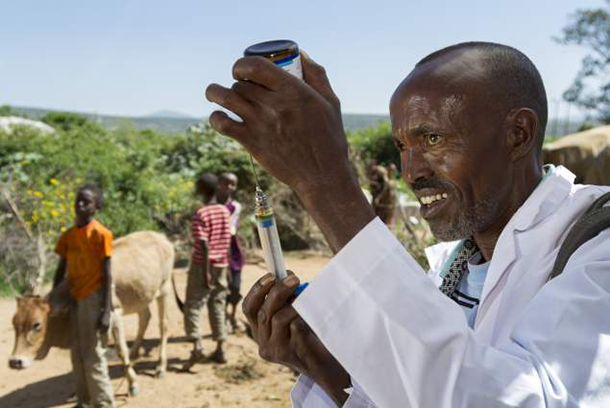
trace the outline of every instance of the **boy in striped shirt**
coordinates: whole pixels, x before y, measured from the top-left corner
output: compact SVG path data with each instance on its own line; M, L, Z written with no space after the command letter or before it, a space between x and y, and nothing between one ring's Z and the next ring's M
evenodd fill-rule
M223 364L226 360L223 345L226 337L225 326L226 312L225 308L228 291L227 274L231 233L230 232L230 213L225 206L214 202L218 180L216 176L210 173L200 175L196 183L196 193L202 198L204 206L200 208L192 218L191 229L193 244L191 263L188 274L187 288L184 318L186 334L189 340L193 342L193 350L189 361L184 368L188 369L194 364L204 358L202 339L200 328L200 311L207 301L209 319L213 338L217 343L216 351L209 356L210 360Z

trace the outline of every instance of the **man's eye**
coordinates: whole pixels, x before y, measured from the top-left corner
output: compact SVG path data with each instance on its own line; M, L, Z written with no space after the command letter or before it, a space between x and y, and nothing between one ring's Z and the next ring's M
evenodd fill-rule
M426 136L426 142L429 146L433 146L439 143L444 139L443 136L436 134L429 134L427 135Z

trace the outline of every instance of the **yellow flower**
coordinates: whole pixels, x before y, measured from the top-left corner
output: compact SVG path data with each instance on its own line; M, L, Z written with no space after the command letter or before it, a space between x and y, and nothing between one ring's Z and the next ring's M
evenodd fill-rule
M43 193L39 191L34 191L33 194L35 197L41 198L43 197Z
M53 217L57 217L59 216L59 212L57 210L53 209L52 211L51 209L51 214Z
M66 227L63 227L62 225L61 230L63 232L67 231L66 230Z
M55 185L59 184L59 181L57 179L53 178L52 178L49 180L50 184Z

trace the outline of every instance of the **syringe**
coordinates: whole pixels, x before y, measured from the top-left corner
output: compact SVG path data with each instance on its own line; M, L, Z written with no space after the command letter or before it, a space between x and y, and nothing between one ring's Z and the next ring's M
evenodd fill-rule
M269 204L266 196L257 182L255 193L255 216L257 228L262 247L263 255L268 271L274 274L277 281L284 279L287 275L276 222L272 207Z
M277 281L284 279L287 275L276 222L273 210L259 183L252 156L250 154L250 161L256 185L255 190L255 219L263 253L263 257L268 271L275 275Z

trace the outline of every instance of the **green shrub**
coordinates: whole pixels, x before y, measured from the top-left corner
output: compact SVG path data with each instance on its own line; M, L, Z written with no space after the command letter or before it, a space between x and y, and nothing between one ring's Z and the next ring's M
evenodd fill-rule
M227 171L235 172L239 178L238 199L245 204L246 211L242 225L246 240L251 242L252 229L248 222L248 211L252 211L252 195L255 183L248 154L237 143L219 135L208 126L199 127L195 131L180 135L167 136L148 130L138 130L125 123L112 130L105 129L82 116L70 113L50 113L42 119L57 130L57 135L43 135L28 127L18 127L11 135L0 132L0 186L9 192L29 231L42 233L49 249L53 248L61 233L73 225L75 191L81 184L94 183L103 190L105 204L97 218L119 237L138 230L161 230L177 242L188 242L189 217L200 204L194 194L194 181L198 174L209 171L217 174ZM21 268L23 277L29 276L36 265L14 257L8 262L8 253L21 248L8 248L3 253L0 249L0 283L7 283L5 278ZM0 232L4 235L19 227L18 222L4 206L0 205ZM257 167L262 185L271 193L274 188L274 180ZM10 286L21 291L26 285L25 278ZM18 246L32 245L26 240L20 240Z
M348 140L356 155L362 160L366 162L373 158L378 164L387 166L391 163L395 164L400 169L400 155L393 142L391 127L388 122L380 122L378 126L374 127L357 130L353 132L348 133Z

